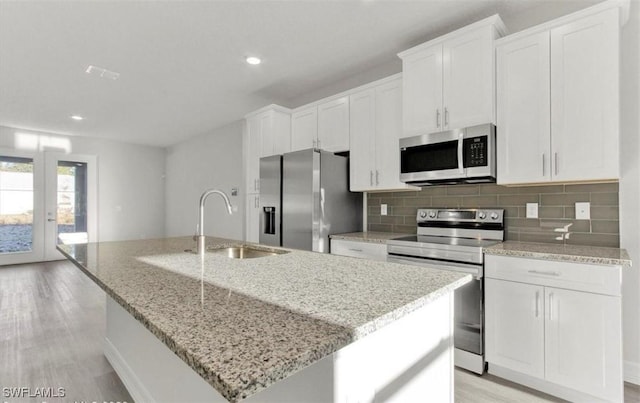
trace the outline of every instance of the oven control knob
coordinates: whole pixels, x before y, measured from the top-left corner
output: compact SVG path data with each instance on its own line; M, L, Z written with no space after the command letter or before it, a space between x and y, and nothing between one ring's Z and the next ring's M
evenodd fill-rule
M430 211L429 213L429 217L431 218L435 218L436 216L436 212L434 211Z
M486 217L486 213L484 211L480 211L478 214L478 217L481 219L485 219Z
M426 218L427 214L425 211L421 211L423 212L420 212L420 217L422 218Z
M498 214L496 212L492 212L490 216L491 219L496 220L498 218Z

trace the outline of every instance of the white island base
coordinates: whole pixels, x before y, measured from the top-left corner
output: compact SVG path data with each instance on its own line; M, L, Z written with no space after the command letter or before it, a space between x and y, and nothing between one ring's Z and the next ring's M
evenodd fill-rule
M247 398L245 402L349 402L453 402L453 293L448 293L423 307L352 343L296 373ZM107 333L105 343L105 355L136 402L227 402L227 400L115 301L107 295Z

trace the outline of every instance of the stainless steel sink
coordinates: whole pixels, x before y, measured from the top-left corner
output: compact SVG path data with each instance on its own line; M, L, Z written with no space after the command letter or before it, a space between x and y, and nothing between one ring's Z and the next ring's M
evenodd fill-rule
M227 256L228 258L237 259L246 259L264 257L270 256L274 256L288 253L288 251L280 250L275 250L261 249L245 246L241 246L239 247L231 247L211 249L207 249L207 253L213 253Z

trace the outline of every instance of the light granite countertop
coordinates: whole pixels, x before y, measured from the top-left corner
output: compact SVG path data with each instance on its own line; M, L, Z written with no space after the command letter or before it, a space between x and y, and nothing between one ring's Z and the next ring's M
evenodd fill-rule
M407 236L411 234L392 233L384 232L371 232L359 232L339 234L335 234L330 236L331 239L344 240L356 241L374 243L384 243L386 244L388 240L392 239Z
M576 245L563 245L547 243L532 243L511 241L507 241L484 249L484 253L488 255L496 255L539 259L593 264L610 265L619 265L627 267L631 267L631 259L625 249Z
M298 371L349 344L423 306L471 280L471 275L426 268L301 251L254 259L230 259L221 254L207 253L203 257L183 250L196 246L190 237L67 245L58 247L68 258L229 401L239 401ZM207 248L243 245L243 242L207 237Z

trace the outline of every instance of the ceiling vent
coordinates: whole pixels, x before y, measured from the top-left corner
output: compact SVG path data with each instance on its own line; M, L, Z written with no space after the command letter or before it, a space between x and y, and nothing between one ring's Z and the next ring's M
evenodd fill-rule
M113 80L117 80L121 74L101 67L90 65L89 65L85 72L88 74L94 75L99 77L108 79Z

